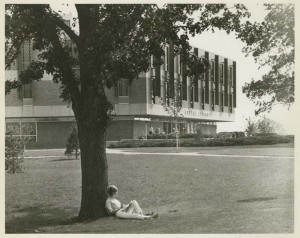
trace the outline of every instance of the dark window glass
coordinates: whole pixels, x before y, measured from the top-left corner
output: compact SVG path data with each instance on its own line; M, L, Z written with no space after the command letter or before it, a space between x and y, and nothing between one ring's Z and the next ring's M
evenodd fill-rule
M120 79L119 82L119 91L118 89L119 96L129 96L129 89L128 80L126 79Z
M220 83L223 84L224 84L224 64L220 64Z
M31 84L27 84L23 85L23 97L24 99L28 98L32 98L32 84L30 83Z
M205 89L204 87L201 91L201 108L204 109L205 101Z
M211 91L211 109L214 110L214 99L215 95L214 97L214 91Z
M182 66L181 62L180 55L178 55L178 62L177 60L178 64L178 73L181 74L182 74Z
M220 111L223 112L224 110L224 94L222 91L220 94L221 103L220 101Z
M194 90L194 101L197 102L199 101L199 96L198 92L199 88L198 90L199 85L198 78L195 79Z
M21 47L20 55L18 57L18 69L21 71L27 69L31 60L32 60L32 46L30 41L25 41Z
M194 106L194 86L189 87L191 88L190 93L190 98L191 108L195 107Z
M214 82L215 80L215 62L213 61L211 61L211 62L210 66L211 65L210 69L211 81Z
M233 66L230 66L229 71L229 81L230 87L233 87Z

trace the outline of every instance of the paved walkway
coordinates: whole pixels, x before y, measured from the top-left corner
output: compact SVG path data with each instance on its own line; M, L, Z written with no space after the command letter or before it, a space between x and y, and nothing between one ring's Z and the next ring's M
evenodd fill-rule
M138 152L126 151L118 149L107 149L107 154L115 154L134 155L166 155L185 156L196 156L215 157L233 157L256 158L273 158L274 156L275 155L245 155L225 154L212 154L193 152ZM292 158L295 156L275 156L277 158Z
M107 148L107 154L135 155L160 155L183 156L216 157L244 158L294 158L293 152L293 148L276 148L272 147L268 148L261 147L253 148L238 146L234 147L228 147L192 148L181 148L179 152L175 152L175 148L127 148L111 149ZM64 153L65 149L47 149L43 150L27 150L25 154L25 158L58 158L65 157Z

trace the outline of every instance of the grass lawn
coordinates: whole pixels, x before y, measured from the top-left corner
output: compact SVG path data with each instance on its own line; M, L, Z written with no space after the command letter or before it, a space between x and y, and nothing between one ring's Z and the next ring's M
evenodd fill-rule
M24 173L12 175L6 174L5 188L6 208L6 233L161 233L291 233L294 229L294 159L287 156L293 156L293 147L279 146L226 147L218 148L192 148L183 150L209 154L216 153L222 156L222 149L225 154L241 154L244 158L232 157L195 156L191 155L182 156L174 155L130 155L108 154L109 170L109 183L117 185L119 189L119 198L124 204L135 198L146 212L160 212L159 219L142 221L134 220L124 220L113 217L109 217L82 223L71 223L70 218L77 215L79 208L81 187L80 160L61 159L57 157L39 158L26 158L24 164L25 168ZM53 156L53 151L45 152L34 151L34 156L48 154ZM246 158L245 155L267 155L270 157L252 157ZM164 148L150 150L165 152L172 149ZM150 151L140 148L129 151ZM287 158L277 157L281 155Z

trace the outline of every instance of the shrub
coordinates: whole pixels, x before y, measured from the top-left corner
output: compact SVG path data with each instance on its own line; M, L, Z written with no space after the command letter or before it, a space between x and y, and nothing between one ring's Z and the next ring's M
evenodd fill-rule
M254 145L268 145L282 143L290 143L294 141L294 136L278 136L274 136L258 137L251 137L229 138L204 138L200 140L192 139L194 138L189 138L181 139L181 143L180 143L182 147L193 147L216 146L221 146ZM177 142L173 139L167 139L163 140L159 139L154 140L123 140L119 142L115 143L109 145L109 148L123 148L144 147L175 147Z
M200 136L202 138L212 138L215 136L211 135L202 134L202 131L200 135L197 131L197 133L180 133L179 136L180 139L185 139L192 138L194 139L199 137ZM176 135L175 133L171 133L169 134L151 134L147 135L147 139L149 140L158 139L176 139ZM139 136L138 139L146 139L145 136Z
M7 133L5 139L5 170L9 173L17 173L22 172L22 169L21 164L24 160L23 156L24 150L24 145L21 139L21 137L12 135Z
M271 136L276 136L279 134L275 133L255 133L253 136L257 137L262 136L262 137Z
M197 130L195 139L198 141L203 139L204 138L204 134L203 134L201 129L200 128L198 129Z
M74 124L71 129L69 136L67 140L66 148L65 153L68 157L72 156L74 153L77 160L80 153L79 151L80 149L79 145L78 132L77 126Z
M22 172L23 167L22 169L21 163L22 164L24 160L24 152L25 144L30 140L30 136L23 136L25 135L29 135L31 130L29 126L25 126L21 128L17 126L11 126L6 130L5 137L5 169L8 173L12 173L13 174ZM20 131L22 135L23 134L21 137L20 133Z

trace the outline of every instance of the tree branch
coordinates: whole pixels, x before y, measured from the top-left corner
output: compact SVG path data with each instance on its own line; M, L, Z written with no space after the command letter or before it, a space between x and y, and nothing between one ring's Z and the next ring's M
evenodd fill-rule
M78 48L80 45L80 39L78 35L68 26L58 17L56 16L51 16L50 20L51 22L52 23L57 26L64 31L77 46Z
M22 84L17 80L12 80L14 81L6 81L5 84L5 95L7 95L12 91L10 90L17 89L18 89L22 87L24 85Z
M55 16L50 16L48 23L46 20L45 22L47 25L48 30L43 32L43 37L47 39L51 44L54 49L55 57L63 62L65 62L58 66L61 71L63 76L61 79L62 83L66 86L70 94L71 94L72 102L78 104L80 97L80 92L75 79L71 64L68 63L69 56L63 47L61 43L58 35L56 32L56 26L59 26L62 30L63 28L68 35L67 30L73 38L71 38L73 41L79 43L79 37L59 18ZM37 14L38 17L45 9L33 8L33 14ZM57 18L54 24L53 19Z
M67 64L67 62L65 62L57 67L61 68L60 69L63 75L62 80L61 78L62 83L66 86L70 93L71 94L72 102L77 105L79 104L80 94L80 92L76 82L75 79L74 75L72 71L71 65ZM55 53L57 58L61 60L66 59L67 61L67 57L69 57L65 51L65 50L61 44L61 43L57 34L53 34L54 31L55 33L54 25L49 25L49 30L45 33L45 38L49 40L54 49L54 53Z
M20 52L20 49L23 43L23 41L20 41L18 45L14 48L16 48L16 52L14 53L12 57L11 56L5 64L5 70L8 70L13 62L17 57ZM6 53L6 55L10 55L11 51L12 51L14 47L13 44L10 48L8 53Z

